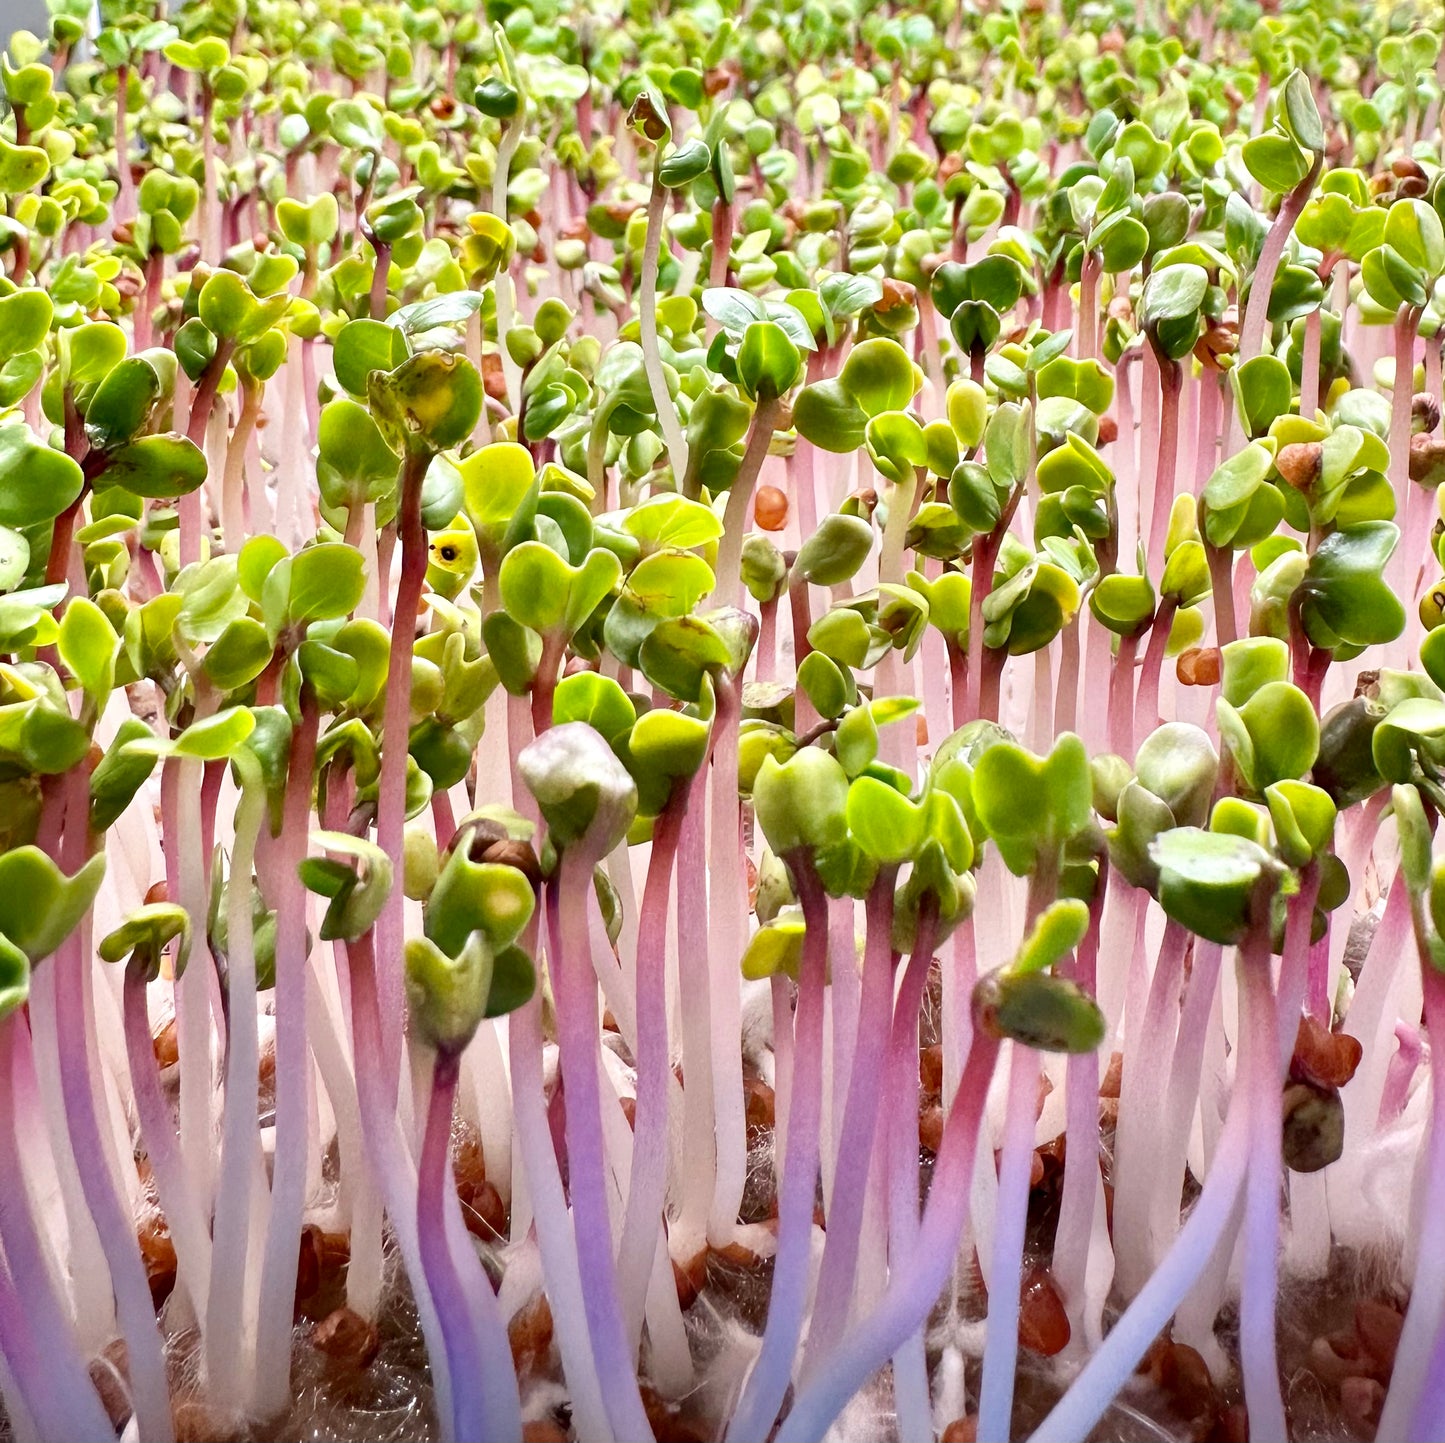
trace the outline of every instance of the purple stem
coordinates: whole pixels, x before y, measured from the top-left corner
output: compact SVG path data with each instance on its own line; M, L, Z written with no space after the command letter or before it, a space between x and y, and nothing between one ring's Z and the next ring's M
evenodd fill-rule
M1181 364L1166 357L1158 357L1161 397L1155 470L1153 478L1152 507L1148 547L1150 574L1156 578L1162 576L1169 519L1175 497L1179 428L1179 410L1183 379Z
M593 858L574 848L564 852L559 874L547 887L548 928L552 952L552 980L556 996L562 1075L566 1093L566 1134L569 1188L572 1203L583 1302L610 1424L619 1439L640 1440L653 1438L641 1400L618 1295L608 1205L599 1080L600 1048L597 1023L596 980L588 955L587 902L592 886Z
M275 840L276 884L272 899L278 913L275 964L275 1147L270 1218L263 1255L256 1350L258 1404L264 1415L279 1415L290 1403L291 1337L295 1298L297 1258L305 1200L310 1129L307 1097L309 1069L305 1016L305 978L308 965L305 892L297 871L308 846L319 715L315 696L308 687L302 691L302 715L292 737L281 835Z
M1185 1176L1191 1117L1198 1102L1204 1048L1224 952L1220 944L1196 939L1191 970L1185 994L1157 1135L1159 1141L1149 1227L1153 1247L1162 1248L1179 1229L1179 1199Z
M1074 1329L1082 1323L1089 1242L1092 1232L1100 1177L1098 1123L1099 1059L1095 1053L1070 1054L1066 1066L1066 1146L1064 1176L1053 1253L1053 1273L1062 1293ZM1107 893L1109 866L1101 860L1095 893L1091 899L1089 927L1067 975L1090 996L1095 996L1101 921Z
M1126 757L1130 752L1132 744L1133 716L1134 671L1138 637L1121 635L1118 639L1118 647L1109 679L1109 743L1112 750Z
M1205 541L1205 550L1211 581L1215 621L1216 645L1222 647L1237 639L1238 635L1234 601L1233 580L1234 555L1231 546L1216 547Z
M1139 1362L1204 1271L1231 1220L1248 1163L1251 1117L1242 1093L1235 1092L1214 1161L1195 1206L1166 1256L1046 1419L1031 1436L1030 1443L1081 1443L1128 1381Z
M56 1296L23 1172L16 1131L18 1090L15 1081L15 1069L32 1067L27 1017L17 1011L0 1023L0 1171L8 1181L0 1191L0 1234L7 1266L5 1280L23 1314L19 1321L43 1360L37 1387L26 1383L32 1372L12 1346L13 1309L8 1298L0 1300L0 1311L8 1320L0 1335L0 1345L42 1436L109 1443L114 1434L90 1379L61 1300Z
M127 963L123 986L123 1023L127 1056L141 1137L156 1185L158 1200L176 1247L181 1273L198 1317L206 1318L209 1278L210 1222L203 1214L188 1183L166 1099L160 1086L147 1006L147 982L142 963Z
M391 858L403 855L413 644L427 562L427 537L421 514L421 487L430 459L425 455L409 454L402 466L399 529L402 551L402 564L393 618L383 719L383 745L378 782L377 843ZM405 1011L402 975L403 937L403 892L396 886L389 895L376 925L376 954L379 960L378 986L381 1010L384 1076L393 1095L401 1057L401 1020Z
M460 1062L459 1054L444 1051L436 1056L421 1154L417 1199L417 1233L421 1263L437 1314L452 1385L450 1417L443 1421L443 1436L451 1443L475 1439L520 1436L520 1407L513 1389L510 1419L503 1412L507 1433L497 1434L498 1410L488 1406L484 1367L477 1367L481 1349L466 1294L447 1239L447 1209L460 1210L450 1166L452 1120Z
M1065 627L1060 641L1061 661L1055 692L1053 714L1053 735L1078 730L1078 703L1080 672L1082 617L1075 624Z
M855 1281L868 1179L873 1160L880 1095L879 1081L888 1047L893 995L894 957L891 942L893 919L893 891L898 868L891 865L881 868L866 898L867 928L855 1045L838 1147L838 1163L827 1218L826 1243L822 1257L804 1361L805 1376L817 1359L828 1353L846 1325Z
M1293 1054L1308 985L1313 915L1320 882L1318 866L1311 862L1300 871L1300 890L1288 900L1278 985L1279 1044L1281 1072L1286 1069Z
M1159 707L1160 679L1177 605L1174 597L1166 596L1161 601L1152 624L1145 654L1140 671L1133 723L1135 751L1151 731L1162 723Z
M1038 1052L1016 1041L1011 1046L1009 1084L999 1168L998 1211L992 1251L978 1429L979 1439L1008 1443L1011 1434L1021 1301L1020 1278L1027 1218L1029 1181L1038 1115L1038 1086L1042 1060ZM1029 880L1025 926L1031 926L1057 894L1059 856L1041 852Z
M1290 235L1311 194L1322 165L1322 156L1316 155L1308 175L1284 198L1267 235L1255 268L1239 337L1237 363L1242 364L1259 354L1263 348L1269 302L1277 270ZM1230 427L1229 449L1233 449L1234 429L1238 422L1237 411Z
M851 1327L812 1380L799 1389L795 1401L776 1436L776 1443L816 1443L859 1389L924 1322L952 1272L967 1211L982 1116L999 1049L996 1038L977 1032L944 1130L916 1248L894 1274L878 1306Z
M1301 365L1301 384L1299 406L1299 414L1303 417L1312 420L1319 404L1322 309L1318 306L1306 316Z
M1422 951L1421 962L1426 1026L1430 1037L1429 1053L1431 1100L1425 1171L1419 1214L1421 1233L1416 1243L1416 1266L1411 1299L1397 1348L1393 1373L1376 1437L1424 1440L1433 1436L1439 1418L1445 1415L1445 1300L1445 1178L1445 977ZM1412 1420L1406 1434L1405 1419Z
M416 1180L408 1159L382 1067L382 1038L372 932L344 945L351 1009L352 1044L363 1139L370 1167L375 1171L407 1271L414 1283L423 1332L433 1363L439 1417L451 1416L452 1379L441 1322L429 1288L419 1285L425 1279L416 1219ZM501 1389L493 1389L492 1398L501 1398Z
M930 973L938 929L936 907L930 899L918 909L913 950L895 1002L885 1075L887 1142L889 1257L892 1268L901 1268L916 1246L919 1232L918 1117L919 1071L919 1016ZM916 1333L894 1353L895 1387L920 1371L921 1333ZM927 1382L925 1369L922 1391L926 1401Z
M1381 1098L1377 1127L1382 1132L1398 1119L1403 1113L1409 1097L1411 1083L1422 1059L1423 1051L1420 1029L1412 1024L1397 1022L1395 1030L1396 1050L1390 1061Z
M999 1172L998 1208L992 1252L978 1430L978 1438L985 1443L1009 1443L1018 1349L1020 1301L1020 1268L1027 1220L1029 1181L1035 1135L1040 1061L1036 1051L1015 1041L1011 1051L1009 1081Z
M658 1222L665 1201L668 1154L668 1116L669 1048L666 987L666 939L672 878L683 814L688 804L688 789L681 789L664 809L656 825L640 911L635 989L637 1014L637 1086L633 1149L627 1205L618 1257L618 1276L631 1353L635 1357L640 1337L649 1280L657 1244Z
M1169 1079L1183 978L1183 964L1191 933L1171 918L1165 928L1142 1019L1129 1019L1134 1041L1124 1046L1114 1170L1114 1210L1118 1278L1125 1297L1132 1296L1145 1282L1153 1257L1146 1222L1153 1188L1160 1181L1156 1163L1158 1109Z
M56 970L56 1025L62 1093L81 1185L110 1266L117 1309L128 1350L133 1399L141 1438L158 1443L171 1443L174 1433L163 1352L149 1285L139 1249L134 1223L117 1187L104 1144L86 1045L86 1033L93 1025L85 987L86 955L79 930L62 943L51 964Z
M1393 330L1395 371L1389 437L1389 477L1403 524L1401 541L1388 563L1390 585L1405 606L1408 617L1413 613L1415 578L1411 573L1412 564L1418 567L1421 538L1417 515L1424 510L1428 519L1434 508L1420 505L1424 498L1409 478L1409 452L1414 356L1420 313L1412 307L1403 307L1395 320Z
M1239 948L1237 964L1240 978L1240 1056L1235 1087L1244 1094L1250 1117L1243 1242L1243 1279L1240 1304L1240 1355L1244 1394L1253 1437L1285 1439L1289 1437L1280 1385L1276 1340L1282 1158L1281 1075L1278 1040L1280 1027L1272 974L1268 926L1254 925Z
M748 1443L768 1436L788 1388L806 1306L819 1155L822 1091L822 1045L824 1001L828 960L828 920L825 894L808 852L799 849L786 858L794 877L806 925L795 1018L795 1051L787 1130L787 1145L780 1190L778 1244L766 1326L760 1356L748 1380L726 1436L730 1443Z
M720 604L741 607L745 598L740 574L742 551L747 529L746 522L753 491L764 462L782 409L778 398L759 399L755 409L743 457L729 492L723 516L724 533L718 545L715 593Z

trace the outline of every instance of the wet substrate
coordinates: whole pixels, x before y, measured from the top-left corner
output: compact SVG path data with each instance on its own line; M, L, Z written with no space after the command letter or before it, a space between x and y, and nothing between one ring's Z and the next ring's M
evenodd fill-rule
M208 1409L199 1388L197 1334L176 1322L173 1254L161 1220L151 1214L139 1228L158 1306L171 1329L169 1356L180 1443L429 1443L437 1436L428 1363L407 1281L394 1252L388 1252L385 1303L374 1328L345 1308L346 1238L308 1227L298 1249L298 1295L293 1357L294 1405L266 1427L240 1426ZM1314 1282L1282 1281L1279 1334L1281 1374L1294 1443L1372 1443L1406 1299L1391 1290L1389 1260L1362 1260L1337 1249L1327 1276ZM719 1437L766 1321L772 1263L736 1246L675 1270L699 1383L685 1398L666 1402L644 1386L644 1401L659 1443L706 1443ZM1244 1443L1249 1426L1233 1371L1216 1385L1198 1352L1161 1338L1092 1437L1117 1443ZM1013 1436L1025 1439L1061 1395L1070 1340L1068 1322L1047 1267L1064 1167L1062 1137L1036 1151L1031 1186ZM957 1401L957 1414L943 1432L944 1443L969 1443L979 1391L986 1298L975 1256L961 1255L952 1295L937 1306L926 1333L935 1393ZM573 1434L546 1301L538 1297L511 1321L511 1338L522 1387L527 1443L565 1443ZM494 1276L507 1221L501 1197L487 1180L476 1136L458 1128L453 1157L464 1217ZM746 1079L750 1162L741 1219L763 1230L776 1226L772 1089L751 1073ZM898 1438L887 1369L848 1408L833 1439L916 1443ZM940 1122L938 1047L925 1030L919 1124L921 1191L927 1194ZM92 1369L118 1425L127 1415L124 1349L117 1343ZM1101 1092L1100 1161L1108 1193L1116 1069L1109 1068ZM1236 1319L1226 1307L1214 1330L1226 1358L1237 1358ZM1187 1208L1198 1189L1191 1179L1180 1201ZM334 1150L324 1172L335 1183Z

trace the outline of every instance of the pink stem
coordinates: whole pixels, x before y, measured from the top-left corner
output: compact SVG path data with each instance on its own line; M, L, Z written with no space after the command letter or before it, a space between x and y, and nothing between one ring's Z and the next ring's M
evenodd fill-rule
M635 986L637 1017L637 1086L630 1182L618 1260L619 1290L633 1353L639 1342L647 1288L656 1247L658 1228L666 1193L669 1051L665 966L670 891L682 820L689 799L685 792L665 807L656 824L640 912Z
M880 1091L878 1080L884 1074L893 988L894 956L892 951L893 891L897 867L882 868L868 893L866 938L856 1042L851 1061L850 1080L838 1148L839 1161L827 1218L827 1239L820 1268L804 1367L830 1350L846 1323L856 1272L867 1182L874 1153Z

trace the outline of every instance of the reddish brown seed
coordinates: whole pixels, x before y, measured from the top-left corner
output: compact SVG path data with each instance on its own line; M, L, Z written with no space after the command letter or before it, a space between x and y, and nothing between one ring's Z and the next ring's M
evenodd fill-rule
M330 1280L339 1279L342 1271L350 1262L350 1238L348 1234L342 1233L322 1232L320 1242L323 1277Z
M471 1196L472 1192L486 1180L485 1156L479 1137L473 1132L468 1131L453 1150L453 1172L459 1196L465 1201Z
M1282 1096L1282 1147L1285 1166L1295 1172L1306 1173L1319 1171L1337 1161L1343 1152L1344 1130L1344 1113L1338 1089L1321 1087L1311 1082L1295 1082L1285 1085Z
M1378 1425L1385 1396L1385 1389L1377 1379L1351 1376L1343 1380L1340 1385L1340 1401L1342 1410L1352 1425L1352 1431L1365 1436L1372 1436Z
M151 884L145 895L144 901L146 905L169 902L168 882L163 878Z
M1046 1170L1044 1160L1037 1150L1031 1155L1029 1190L1034 1190L1040 1187L1044 1181Z
M506 401L506 385L500 356L490 351L483 355L481 371L486 395L495 400Z
M1100 1084L1099 1093L1100 1098L1117 1099L1120 1095L1122 1072L1122 1053L1117 1051L1112 1053Z
M923 1093L928 1096L936 1097L941 1094L943 1079L943 1050L941 1044L935 1044L922 1050L920 1057L920 1083Z
M89 1367L90 1377L100 1396L102 1404L117 1431L125 1424L132 1414L129 1386L128 1353L124 1340L116 1339L105 1347L100 1355L91 1361Z
M174 1017L164 1023L153 1039L153 1049L158 1068L166 1068L176 1064L179 1058L177 1026Z
M1366 1300L1357 1304L1355 1314L1356 1333L1365 1352L1387 1377L1392 1370L1403 1324L1403 1315L1388 1303Z
M1445 482L1445 442L1430 434L1418 433L1411 436L1409 444L1409 473L1412 480L1433 489Z
M1106 414L1099 418L1098 429L1098 445L1101 447L1117 440L1119 427L1117 420L1113 415Z
M744 1086L746 1101L746 1122L749 1127L769 1129L775 1125L776 1115L775 1090L755 1075L744 1078Z
M1204 331L1193 352L1202 365L1216 371L1221 370L1221 359L1230 356L1238 349L1238 322L1233 316L1227 315L1222 321L1207 323Z
M524 1422L522 1430L522 1443L568 1443L569 1435L555 1420L549 1418Z
M916 291L912 283L892 278L885 278L882 283L883 294L874 307L874 312L881 315L898 308L914 306L916 300Z
M1213 1383L1203 1356L1191 1347L1161 1338L1146 1360L1151 1378L1169 1398L1171 1407L1185 1418L1213 1417L1217 1402Z
M1362 1359L1362 1350L1354 1331L1343 1330L1313 1339L1309 1352L1311 1369L1324 1380L1338 1383L1348 1376L1368 1370Z
M636 1098L632 1096L622 1096L618 1100L630 1130L635 1130L636 1122Z
M296 1299L298 1303L303 1303L315 1296L320 1287L323 1264L323 1247L321 1230L315 1224L308 1224L303 1227L298 1249Z
M1362 1057L1362 1046L1356 1038L1347 1033L1335 1033L1313 1016L1303 1015L1298 1030L1290 1068L1292 1077L1327 1087L1342 1087L1351 1080Z
M683 1264L673 1260L672 1264L679 1305L686 1312L695 1302L706 1283L707 1273L708 1251L704 1248Z
M494 1241L505 1236L508 1218L507 1209L496 1187L489 1181L483 1181L477 1186L472 1195L463 1205L463 1217L469 1232L483 1241Z
M1176 662L1176 675L1181 684L1191 686L1213 686L1218 684L1222 673L1221 655L1217 647L1188 648L1180 654Z
M780 488L770 485L763 485L757 489L754 502L754 517L756 524L760 529L771 532L781 531L786 524L788 513L788 498Z
M921 711L916 713L915 732L916 744L920 747L926 747L930 738L926 719Z
M865 520L870 520L878 503L878 496L876 490L870 487L861 487L848 494L846 501L851 505L845 505L845 509Z
M1066 1141L1064 1135L1059 1136L1035 1150L1035 1162L1041 1170L1041 1176L1038 1182L1031 1184L1035 1188L1040 1188L1047 1191L1061 1186L1066 1157Z
M530 1373L546 1361L551 1348L554 1328L552 1313L547 1299L540 1295L530 1303L524 1306L513 1316L508 1325L509 1341L516 1369L519 1375Z
M681 1311L688 1312L697 1300L698 1293L687 1274L674 1259L672 1263L675 1289Z
M380 1346L379 1334L375 1325L348 1307L343 1306L336 1309L313 1327L311 1335L312 1345L334 1362L359 1371L366 1369L375 1358Z
M1323 464L1323 448L1320 442L1291 443L1281 448L1275 459L1276 468L1284 479L1297 489L1307 490L1320 478Z
M919 1138L920 1146L929 1151L936 1153L941 1145L944 1125L944 1112L941 1106L932 1103L921 1110L919 1120Z
M947 1425L941 1435L940 1443L977 1443L978 1420L976 1416L969 1415L954 1420Z
M1022 1286L1019 1322L1019 1342L1022 1347L1044 1356L1055 1356L1067 1346L1071 1333L1069 1321L1060 1295L1048 1269L1036 1266L1027 1275Z
M158 1213L151 1213L141 1224L137 1237L151 1293L153 1305L158 1311L174 1289L177 1278L177 1254L164 1218Z

